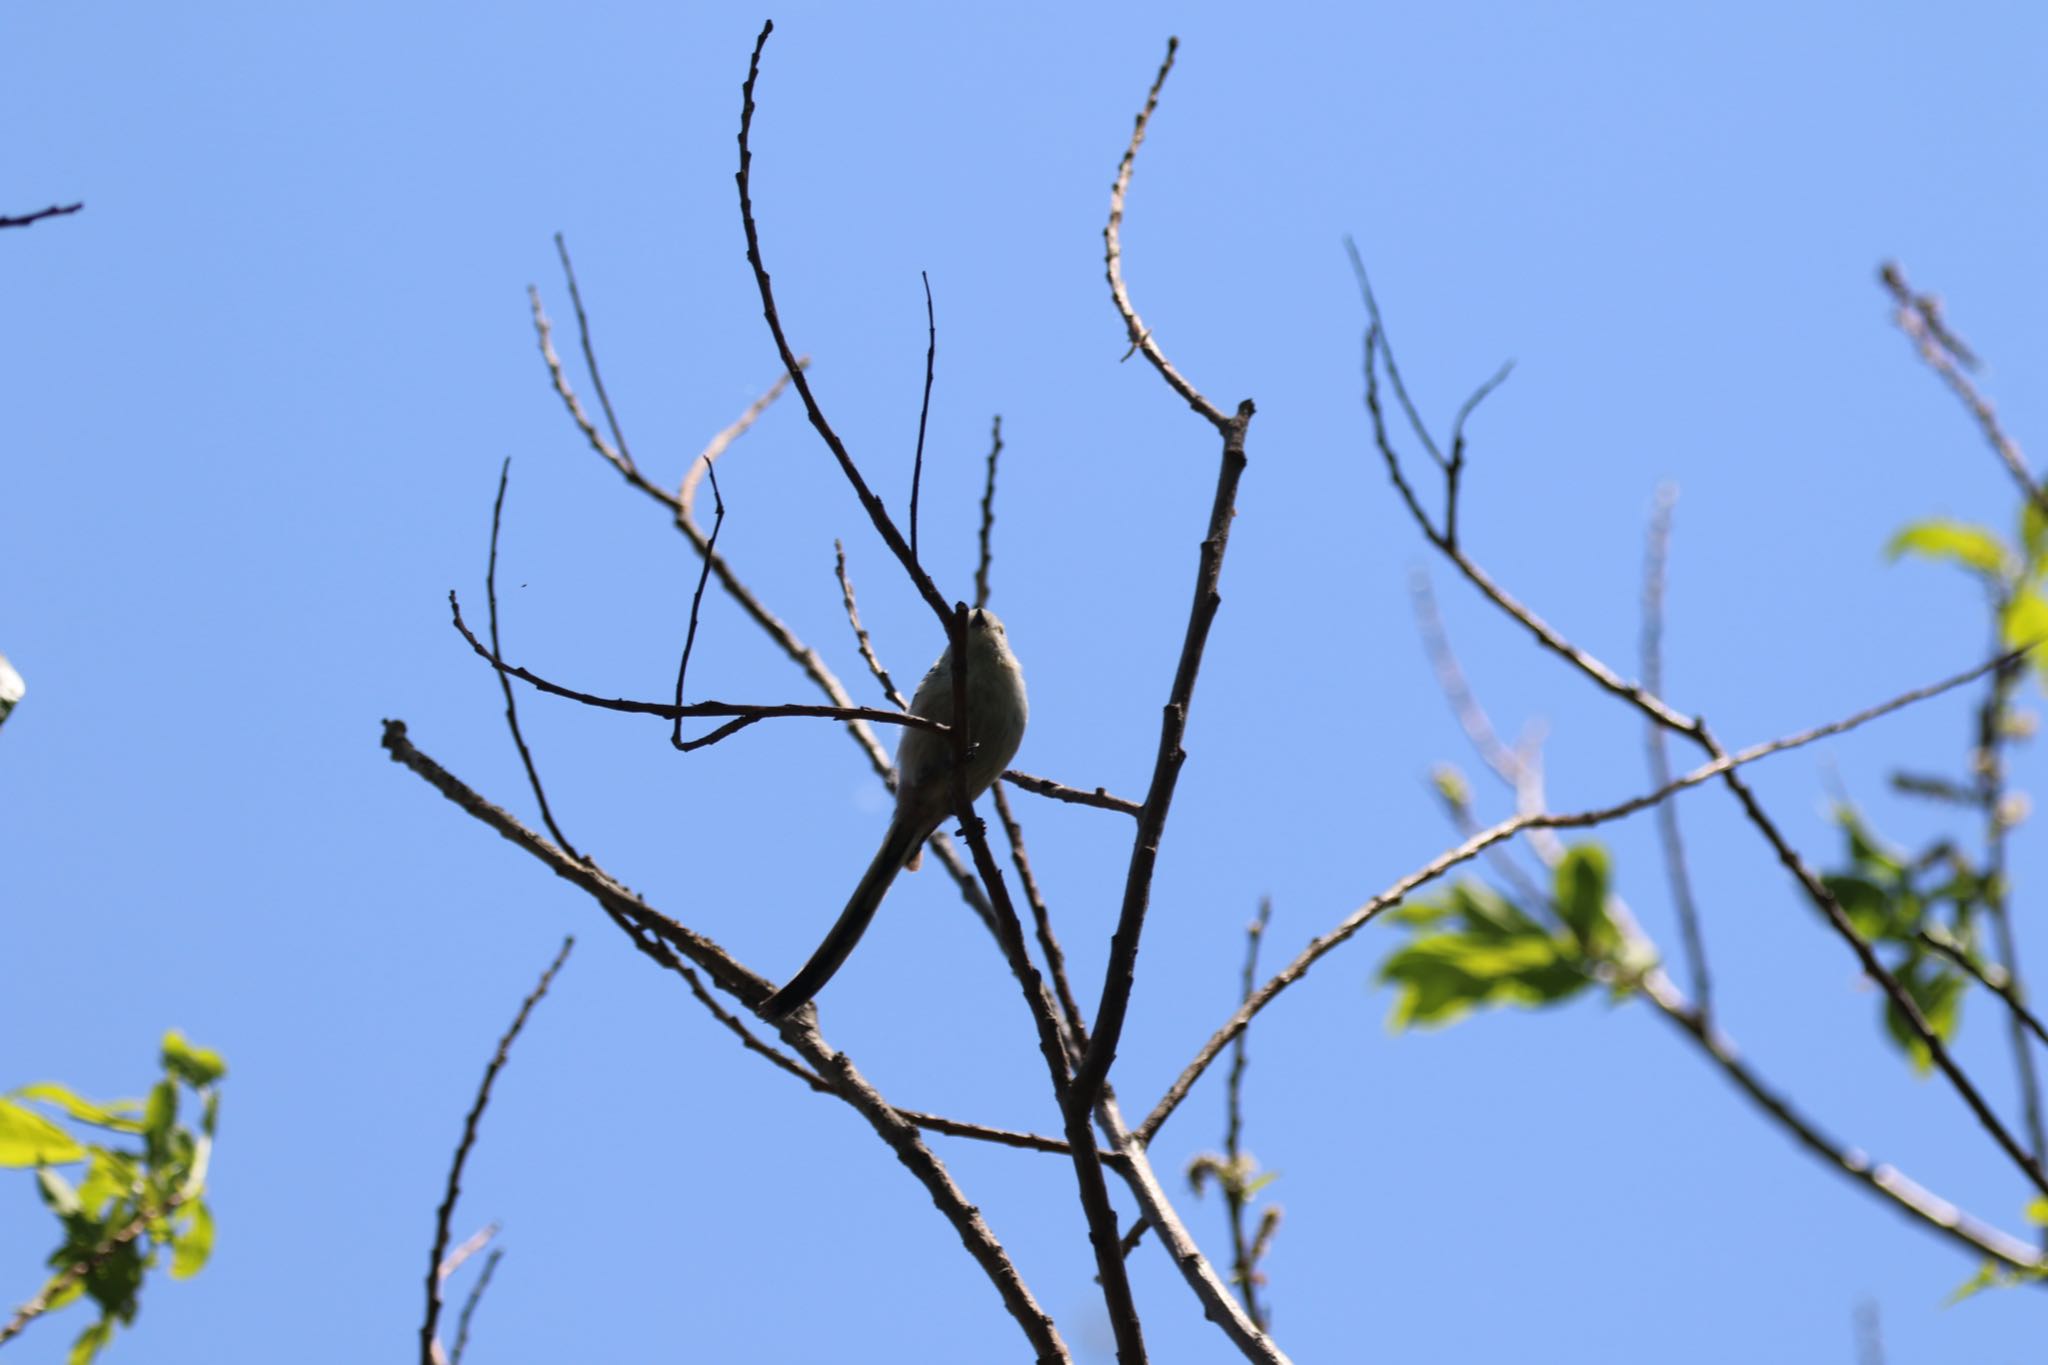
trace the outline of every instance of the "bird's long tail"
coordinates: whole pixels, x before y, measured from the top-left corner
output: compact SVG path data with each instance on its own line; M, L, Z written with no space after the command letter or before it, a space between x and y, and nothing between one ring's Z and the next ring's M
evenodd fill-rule
M868 927L897 874L927 835L913 824L894 819L880 849L830 931L799 972L762 1004L761 1014L776 1022L796 1011L824 987L844 963Z

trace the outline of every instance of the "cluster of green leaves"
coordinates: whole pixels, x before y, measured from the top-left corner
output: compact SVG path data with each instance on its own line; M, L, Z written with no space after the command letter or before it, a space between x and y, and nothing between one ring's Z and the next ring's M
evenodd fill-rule
M1600 843L1586 842L1571 846L1554 870L1550 895L1539 905L1526 908L1483 882L1463 880L1440 897L1407 903L1393 912L1393 920L1411 931L1411 937L1381 964L1378 980L1398 987L1390 1025L1394 1029L1450 1023L1479 1006L1493 1005L1547 1006L1567 1000L1596 984L1605 983L1616 1000L1626 996L1650 964L1609 915L1611 876L1608 855Z
M1951 956L1957 953L1977 963L1978 921L1991 887L1956 847L1944 840L1911 857L1878 839L1855 808L1842 804L1835 813L1847 844L1847 867L1822 878L1860 935L1873 944L1935 1033L1946 1044L1959 1029L1962 1003L1973 978ZM1926 1047L1887 996L1883 1004L1884 1030L1920 1074L1927 1074L1933 1063ZM1980 970L1995 972L1987 963Z
M213 1220L204 1196L218 1113L218 1084L227 1070L219 1054L192 1045L175 1029L164 1036L161 1051L162 1078L142 1101L93 1102L56 1083L29 1084L0 1097L0 1166L34 1169L42 1199L60 1221L61 1240L47 1261L54 1271L19 1321L89 1297L100 1313L76 1338L69 1357L71 1365L91 1361L119 1326L133 1322L145 1273L168 1255L172 1278L187 1278L203 1268L213 1245ZM187 1098L197 1105L197 1125L180 1119ZM82 1165L82 1176L68 1176L58 1168Z
M1886 548L1893 559L1909 555L1953 565L1978 578L1990 592L1999 633L2007 648L2015 649L2048 639L2048 516L2031 500L2024 503L2017 543L2010 542L1983 525L1939 518L1911 523L1897 533ZM2044 688L2048 688L2048 649L2034 654L2032 663Z

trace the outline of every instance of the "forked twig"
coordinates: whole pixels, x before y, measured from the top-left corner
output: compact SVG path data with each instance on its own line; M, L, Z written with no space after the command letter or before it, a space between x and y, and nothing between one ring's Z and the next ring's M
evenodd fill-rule
M463 1130L447 1178L444 1197L438 1209L426 1280L426 1304L420 1331L420 1365L439 1365L440 1346L436 1332L442 1304L441 1293L452 1216L460 1191L460 1179L495 1081L535 1005L542 999L573 947L573 937L568 937L501 1037L465 1119Z

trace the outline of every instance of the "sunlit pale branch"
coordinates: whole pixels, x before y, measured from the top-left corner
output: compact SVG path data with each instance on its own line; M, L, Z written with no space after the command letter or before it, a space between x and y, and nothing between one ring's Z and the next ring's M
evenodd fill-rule
M1659 804L1656 814L1665 867L1690 972L1695 1006L1703 1017L1711 1018L1711 977L1675 801ZM1663 658L1664 608L1672 511L1677 497L1676 487L1668 484L1659 489L1646 542L1640 646L1644 684L1652 694L1663 694ZM1645 723L1648 762L1652 782L1660 786L1672 778L1666 730L1660 723Z
M1330 931L1312 940L1288 966L1260 986L1186 1067L1137 1130L1139 1139L1148 1143L1202 1073L1267 1004L1304 975L1314 963L1413 892L1497 844L1529 829L1585 828L1612 822L1649 808L1677 792L1704 783L1751 762L1845 732L1883 716L1965 684L2002 665L2009 656L2003 655L1937 683L1907 692L1846 718L1715 759L1657 789L1616 804L1565 814L1523 812L1486 828L1405 876L1358 908Z
M2048 1169L2016 1139L1928 1021L1914 998L1856 929L1846 911L1820 877L1805 863L1731 764L1719 774L1747 818L1832 931L1851 950L1864 974L1877 984L1896 1013L1985 1132L2037 1189L2048 1194ZM1368 306L1375 314L1366 340L1367 406L1372 418L1375 444L1423 536L1479 590L1544 645L1564 658L1602 689L1631 703L1652 721L1686 737L1717 762L1730 756L1700 716L1683 715L1641 685L1626 681L1600 659L1571 642L1485 575L1457 544L1431 526L1400 471L1400 460L1387 431L1373 383L1375 350L1384 332L1369 295Z

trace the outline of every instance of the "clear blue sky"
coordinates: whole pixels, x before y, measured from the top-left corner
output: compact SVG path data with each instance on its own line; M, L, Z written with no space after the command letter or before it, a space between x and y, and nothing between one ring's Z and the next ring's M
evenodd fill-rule
M567 318L549 234L567 232L635 451L665 481L774 377L731 189L739 84L761 13L722 7L478 5L11 7L0 28L7 115L0 212L83 198L83 214L0 236L0 644L30 688L0 737L0 1085L57 1077L98 1095L139 1089L168 1025L227 1055L216 1262L194 1283L154 1285L116 1361L403 1359L447 1156L491 1043L565 931L581 946L502 1078L457 1221L503 1220L506 1255L472 1360L1016 1360L1022 1341L927 1199L860 1121L748 1057L571 890L384 759L383 716L485 793L530 814L492 680L445 624L449 586L478 598L498 462L514 457L501 574L510 654L595 691L663 695L696 563L659 513L586 452L548 390L526 319L529 281ZM941 330L923 530L943 591L968 593L981 456L991 413L1006 422L994 597L1027 668L1035 712L1020 767L1138 795L1148 774L1216 464L1213 438L1125 348L1101 277L1100 232L1114 166L1169 32L1184 46L1131 194L1127 274L1166 350L1219 402L1259 402L1223 594L1116 1083L1141 1110L1230 1009L1245 918L1270 893L1277 958L1450 841L1424 778L1463 749L1415 642L1405 583L1425 554L1368 449L1357 381L1361 317L1339 242L1360 240L1421 403L1440 419L1505 357L1520 369L1476 422L1464 532L1475 555L1581 643L1632 671L1642 524L1659 481L1679 483L1668 690L1742 743L1825 720L1973 661L1983 646L1975 596L1960 577L1880 557L1901 522L1936 512L2004 522L2011 490L1972 431L1890 328L1873 269L1890 255L1946 298L2018 435L2048 433L2038 12L1850 5L1485 5L1063 9L778 7L757 120L757 204L787 321L843 434L895 506L908 488L930 271ZM1877 1303L1893 1361L2020 1361L2042 1338L2039 1294L1940 1304L1974 1264L1795 1150L1641 1006L1482 1016L1440 1033L1391 1037L1371 970L1396 940L1376 929L1326 962L1254 1031L1248 1139L1289 1213L1268 1265L1280 1339L1298 1361L1851 1361L1856 1304ZM679 758L659 725L527 699L528 729L570 833L622 878L771 977L798 963L870 855L884 809L854 749L824 723L788 722ZM1874 997L1719 791L1684 800L1728 1026L1754 1061L1835 1132L1986 1217L2016 1227L2023 1191L1952 1097L1879 1045ZM1022 1008L981 932L932 875L906 879L827 1000L825 1029L900 1103L1038 1130L1057 1126ZM749 581L864 695L830 568L843 535L868 622L899 678L918 674L939 641L793 404L771 412L725 468L726 548ZM1638 723L1440 576L1452 633L1502 725L1544 719L1558 807L1618 800L1645 785ZM1085 1359L1109 1356L1066 1164L942 1140L940 1149ZM1757 771L1756 783L1802 848L1829 859L1828 783L1843 782L1902 840L1938 826L1880 791L1891 765L1954 766L1969 707L1955 698ZM1039 867L1090 1000L1115 912L1128 830L1117 817L1022 800ZM797 675L714 593L691 677L697 696L810 701ZM1157 1359L1232 1359L1161 1255L1132 1261ZM49 1222L23 1178L0 1185L0 1297L32 1290ZM1672 952L1677 944L1647 822L1611 832L1623 892ZM1168 1174L1221 1135L1220 1088L1205 1083L1154 1147ZM2010 1111L2004 1031L1979 1004L1961 1054ZM2023 912L2048 884L2038 823L2015 842ZM57 1361L76 1324L43 1323L13 1348L20 1361ZM1203 1245L1226 1245L1217 1205L1184 1200Z

